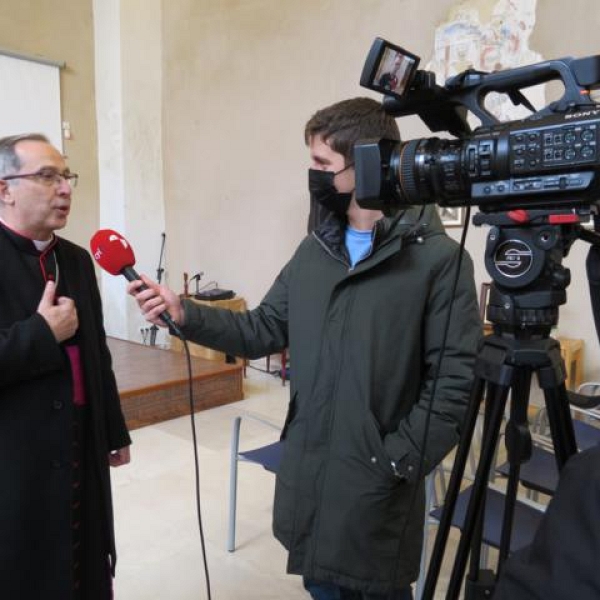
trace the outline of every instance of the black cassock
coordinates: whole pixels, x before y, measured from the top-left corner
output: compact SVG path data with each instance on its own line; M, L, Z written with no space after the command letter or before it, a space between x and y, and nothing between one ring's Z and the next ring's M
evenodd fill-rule
M79 581L79 596L88 600L105 600L110 597L110 582L116 559L108 458L108 452L129 445L130 439L123 417L102 321L101 301L91 258L85 250L61 238L41 257L32 242L0 226L0 588L2 597L24 600L70 600L78 597L73 581ZM78 311L79 329L73 339L58 345L50 329L37 310L47 278L57 279L58 294L74 299ZM82 378L84 406L75 406L74 369Z

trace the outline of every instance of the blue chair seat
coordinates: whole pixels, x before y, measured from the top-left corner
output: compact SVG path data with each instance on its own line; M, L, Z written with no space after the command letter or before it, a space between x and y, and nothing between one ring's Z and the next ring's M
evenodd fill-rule
M555 457L553 453L538 447L534 447L531 458L525 463L521 465L519 478L523 486L534 491L549 495L553 494L558 482L559 475ZM497 473L508 478L509 472L509 463L505 462L496 469Z
M580 420L573 420L573 422L577 444L580 450L585 450L600 443L600 428Z
M510 551L513 552L531 543L544 513L529 505L518 501L516 502L513 529L511 537ZM484 528L482 539L484 543L495 548L500 546L505 500L505 495L495 489L487 488L486 493ZM465 521L466 513L472 490L472 485L459 493L452 519L452 526L457 527L462 531ZM431 512L431 516L439 521L444 508L440 507Z
M244 460L258 464L264 467L268 471L275 473L277 472L281 459L282 451L282 442L278 441L262 447L252 450L239 452L238 457Z
M277 441L254 449L242 451L239 450L240 430L242 418L238 415L233 422L230 455L230 483L229 506L229 520L227 546L227 550L232 553L235 549L238 472L238 462L247 462L259 465L271 473L276 473L280 464L283 446L283 441ZM248 418L266 425L279 433L281 428L261 418L247 415Z
M559 474L554 454L537 446L533 448L531 459L522 464L520 470L520 482L528 489L548 495L553 495L558 484ZM581 451L600 443L600 429L586 422L575 420L573 422L577 444ZM497 467L496 472L507 477L509 473L509 463L507 462Z

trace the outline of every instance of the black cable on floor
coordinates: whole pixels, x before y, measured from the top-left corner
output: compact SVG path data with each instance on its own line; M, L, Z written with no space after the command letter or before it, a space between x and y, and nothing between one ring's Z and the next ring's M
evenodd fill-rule
M195 417L195 410L193 392L192 367L190 352L187 341L181 334L180 338L183 344L185 350L188 372L188 388L192 436L194 452L195 481L196 501L197 515L199 532L200 536L207 595L208 600L212 600L209 572L207 558L201 513L200 492L200 478L199 463L197 441Z

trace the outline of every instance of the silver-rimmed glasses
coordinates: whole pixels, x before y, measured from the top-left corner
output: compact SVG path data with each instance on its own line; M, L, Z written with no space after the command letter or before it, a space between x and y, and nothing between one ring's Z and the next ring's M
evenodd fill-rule
M22 178L32 179L48 186L60 184L63 180L68 182L73 187L77 186L78 179L78 175L67 170L61 172L56 169L48 167L44 167L33 173L29 173L9 175L0 178L0 179L5 181Z

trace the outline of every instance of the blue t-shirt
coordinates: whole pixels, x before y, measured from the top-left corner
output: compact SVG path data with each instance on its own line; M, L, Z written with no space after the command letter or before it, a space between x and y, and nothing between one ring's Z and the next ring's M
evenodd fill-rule
M371 248L372 236L372 231L357 230L347 226L345 234L345 242L349 255L352 268L363 258L368 254Z

